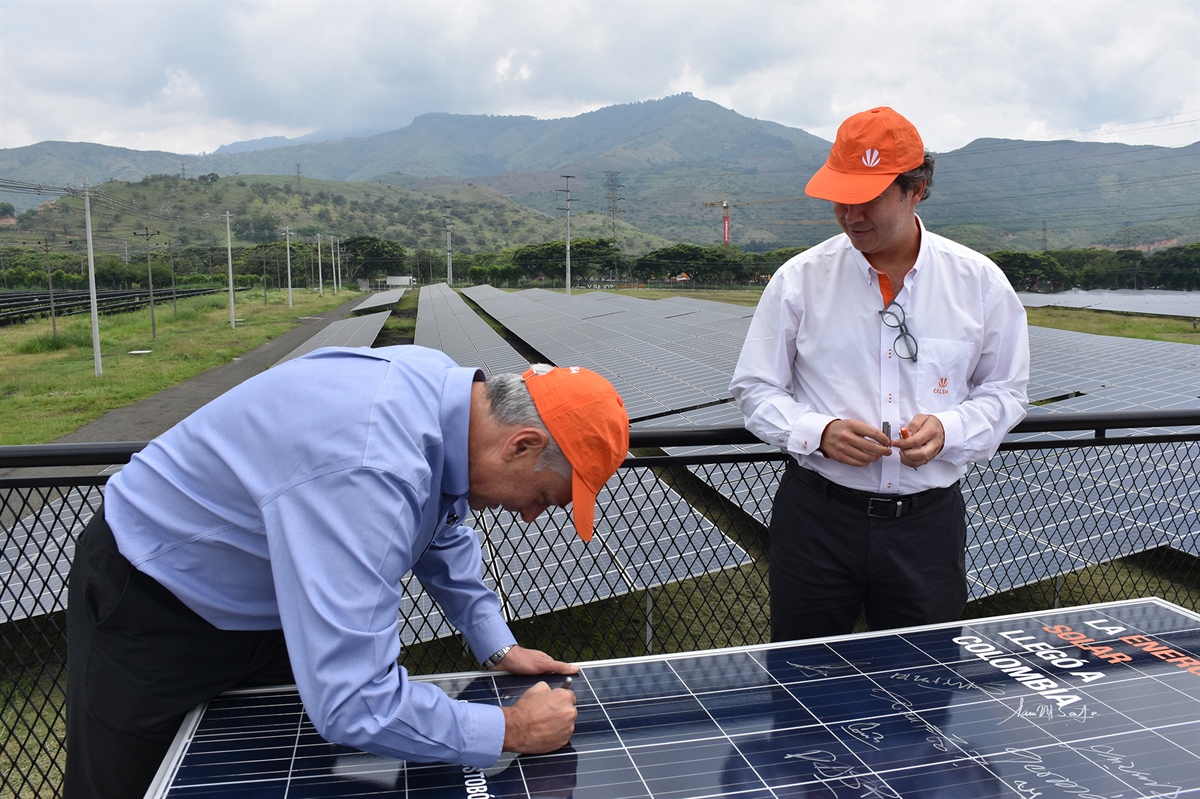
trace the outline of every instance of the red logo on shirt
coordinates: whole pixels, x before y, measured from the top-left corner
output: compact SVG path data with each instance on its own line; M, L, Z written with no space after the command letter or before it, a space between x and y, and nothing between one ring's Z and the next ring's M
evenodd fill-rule
M935 394L947 394L949 393L947 389L948 381L948 377L941 377L938 382L938 387L933 390Z

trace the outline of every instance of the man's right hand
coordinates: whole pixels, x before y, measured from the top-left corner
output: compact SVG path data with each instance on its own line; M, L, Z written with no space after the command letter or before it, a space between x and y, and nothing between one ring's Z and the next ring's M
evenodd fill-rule
M569 689L562 688L552 689L544 682L538 682L527 690L514 704L503 708L506 726L503 748L505 752L536 754L554 751L566 745L573 733L577 714L575 693Z
M891 443L883 431L864 422L848 419L836 419L827 425L822 434L820 450L828 457L839 462L858 467L864 466L892 453Z

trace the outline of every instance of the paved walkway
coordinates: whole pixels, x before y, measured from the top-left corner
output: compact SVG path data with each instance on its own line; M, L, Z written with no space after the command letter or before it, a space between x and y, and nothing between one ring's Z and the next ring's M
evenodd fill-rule
M102 443L136 441L147 441L159 435L203 405L243 381L266 370L331 323L349 317L352 310L363 299L356 293L353 299L324 314L303 319L296 328L223 365L212 368L180 384L126 407L114 410L70 434L57 439L54 443Z

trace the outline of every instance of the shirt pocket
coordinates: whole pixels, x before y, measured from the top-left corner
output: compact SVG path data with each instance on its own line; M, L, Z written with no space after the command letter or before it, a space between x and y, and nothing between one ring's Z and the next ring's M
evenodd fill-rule
M919 340L916 395L918 406L923 412L935 412L950 409L965 400L969 393L968 376L971 372L975 346L969 342L945 339L927 339Z

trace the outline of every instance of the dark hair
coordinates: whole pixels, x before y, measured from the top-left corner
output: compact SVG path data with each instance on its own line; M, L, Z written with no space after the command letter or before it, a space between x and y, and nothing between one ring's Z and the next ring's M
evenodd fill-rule
M915 190L918 183L924 180L924 189L920 200L925 201L930 195L930 190L933 184L933 175L935 164L935 158L927 152L924 156L923 163L918 167L896 176L894 183L899 186L902 194L906 195Z

